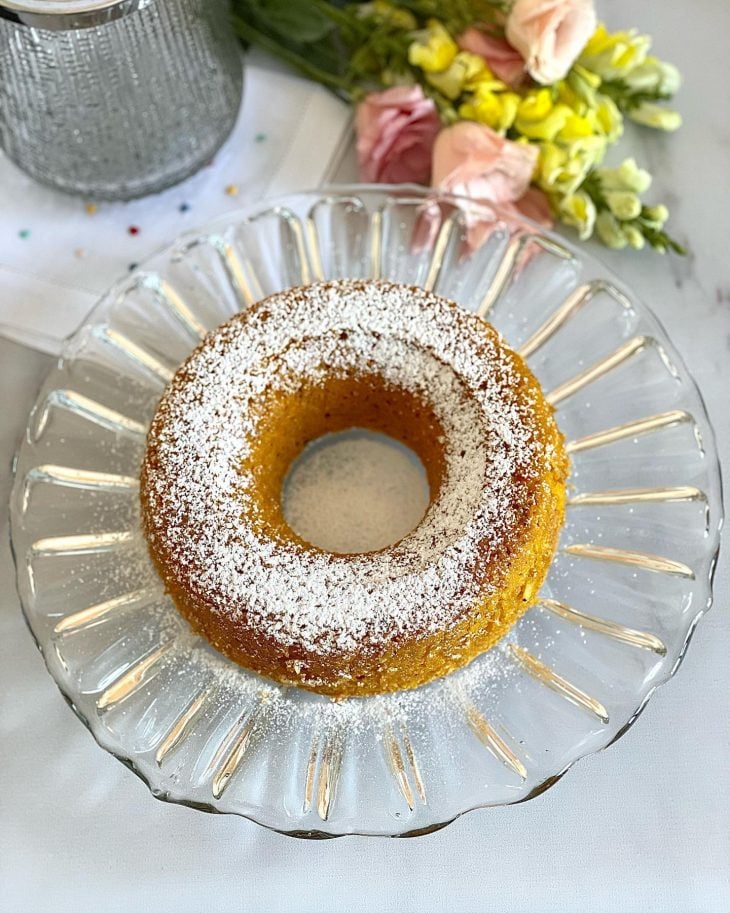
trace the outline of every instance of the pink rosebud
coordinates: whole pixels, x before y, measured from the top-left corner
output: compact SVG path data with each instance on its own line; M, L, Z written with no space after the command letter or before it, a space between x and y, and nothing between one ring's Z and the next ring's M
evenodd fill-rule
M539 84L550 85L565 76L596 28L596 16L592 0L515 0L507 18L506 27L507 40L523 56L527 71Z
M456 41L460 49L483 57L491 70L497 78L514 87L518 86L525 78L525 64L521 54L504 39L491 36L474 27L470 27L463 32Z
M381 183L413 182L427 184L430 176L432 148L441 124L433 101L425 97L420 86L397 86L380 92L371 93L358 105L355 122L357 138L357 153L362 180Z

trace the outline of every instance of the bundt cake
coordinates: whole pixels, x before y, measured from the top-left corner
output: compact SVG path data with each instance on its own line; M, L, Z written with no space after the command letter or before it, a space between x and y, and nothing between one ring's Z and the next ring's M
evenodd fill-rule
M180 367L164 393L149 430L141 477L142 519L151 555L179 611L220 651L247 668L285 683L340 697L412 688L465 664L494 644L535 600L551 561L564 514L567 461L562 437L536 379L490 325L447 300L417 288L380 281L342 280L291 289L264 299L211 332ZM396 544L371 553L330 554L301 539L287 524L282 507L282 484L291 465L308 443L324 434L354 427L384 432L415 450L425 466L432 499L421 523Z

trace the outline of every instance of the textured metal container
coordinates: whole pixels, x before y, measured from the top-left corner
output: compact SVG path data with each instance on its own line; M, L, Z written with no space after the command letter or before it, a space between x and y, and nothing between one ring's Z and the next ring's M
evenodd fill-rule
M127 199L158 191L190 175L209 160L231 131L239 108L242 88L242 64L237 40L229 23L229 0L31 0L0 0L0 146L19 167L40 181L69 192L102 199Z

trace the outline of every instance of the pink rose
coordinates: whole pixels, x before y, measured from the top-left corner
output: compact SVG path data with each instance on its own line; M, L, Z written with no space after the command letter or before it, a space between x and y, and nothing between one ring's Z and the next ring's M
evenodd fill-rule
M484 201L498 204L514 202L524 195L529 185L539 152L534 146L515 143L502 137L485 125L469 121L462 121L441 130L434 144L432 182L438 189Z
M491 36L477 28L471 26L461 34L457 40L460 49L483 57L491 70L497 78L514 87L518 86L523 80L525 76L525 64L521 54L504 39Z
M527 71L539 83L544 85L551 84L564 77L596 28L596 16L592 0L515 0L507 18L506 35L510 44L518 50L524 59Z
M440 121L433 101L425 97L420 86L398 86L379 92L371 93L358 105L355 122L357 138L357 151L361 177L365 181L388 183L413 182L427 184L430 176L433 143L440 128Z
M495 205L499 211L498 215L507 219L516 231L528 227L522 220L522 215L546 225L552 224L548 201L543 193L529 186L538 156L537 147L515 143L502 137L486 126L468 121L462 121L441 131L434 146L432 180L433 186L441 190ZM467 210L465 214L468 247L473 250L478 248L492 231L493 220L478 217Z

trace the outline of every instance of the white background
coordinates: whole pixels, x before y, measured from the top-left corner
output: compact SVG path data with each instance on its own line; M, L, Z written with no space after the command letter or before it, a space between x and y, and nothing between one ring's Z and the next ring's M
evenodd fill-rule
M243 820L207 815L155 802L134 775L99 749L59 696L20 618L4 544L0 569L0 909L16 913L192 913L234 911L325 913L417 913L474 911L587 913L726 913L730 908L730 764L730 662L730 576L725 553L716 578L716 605L700 626L679 675L656 695L632 731L610 750L579 763L561 782L535 801L511 808L474 812L432 836L402 841L355 838L307 843L273 834ZM611 26L635 25L654 34L656 53L680 65L686 85L676 102L686 116L683 131L669 138L631 131L622 146L655 174L654 196L672 208L672 228L693 252L684 260L626 253L606 256L611 266L655 309L703 389L722 453L730 452L728 389L730 345L730 269L728 265L730 140L728 113L730 6L723 0L606 0L598 7ZM0 342L1 448L5 468L47 358ZM5 503L9 480L1 476L0 495ZM352 159L339 172L347 178L352 172ZM0 235L0 255L10 240Z

